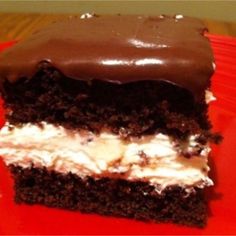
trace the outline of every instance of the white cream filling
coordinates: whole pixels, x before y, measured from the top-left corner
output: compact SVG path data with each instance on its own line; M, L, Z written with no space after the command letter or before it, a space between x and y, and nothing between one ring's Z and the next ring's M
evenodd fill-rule
M81 19L85 19L94 17L94 13L85 13L81 15L80 18Z
M0 130L0 154L7 165L13 164L21 166L25 168L32 166L39 167L43 167L63 173L71 172L82 177L89 175L96 176L102 176L106 174L117 176L118 173L125 178L131 180L136 180L147 181L153 184L159 185L162 189L171 185L178 185L188 187L196 186L201 187L213 184L207 175L209 168L207 164L207 158L210 148L206 145L199 156L195 156L188 158L181 156L174 147L174 143L168 136L161 134L147 136L140 138L135 138L131 141L127 142L122 141L117 135L104 132L99 135L96 135L89 132L76 132L70 131L60 126L56 126L42 122L41 127L31 124L27 124L21 127L17 127L9 128L8 123ZM198 144L194 140L194 136L191 136L187 145L190 149Z
M209 90L205 90L205 100L208 105L210 102L217 100L216 99L216 98L213 93Z

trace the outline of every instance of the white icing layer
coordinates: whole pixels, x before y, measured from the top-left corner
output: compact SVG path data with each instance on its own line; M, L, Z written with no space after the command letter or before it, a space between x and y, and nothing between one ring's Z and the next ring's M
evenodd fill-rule
M207 158L210 148L206 145L199 156L195 156L188 158L181 156L174 146L175 144L168 136L161 134L136 138L131 141L127 142L122 141L117 135L111 134L105 132L98 135L86 132L76 132L70 131L60 126L56 126L42 122L42 127L29 124L20 127L9 128L7 123L0 132L0 154L7 165L12 164L21 166L24 168L30 167L32 164L36 167L45 167L49 169L64 173L72 172L82 177L87 175L94 176L101 176L107 174L116 176L123 173L122 177L131 180L140 180L159 185L163 188L172 185L177 185L190 187L195 186L202 187L213 184L207 175L209 168L207 164ZM196 136L191 136L187 144L189 151L198 144L194 140Z

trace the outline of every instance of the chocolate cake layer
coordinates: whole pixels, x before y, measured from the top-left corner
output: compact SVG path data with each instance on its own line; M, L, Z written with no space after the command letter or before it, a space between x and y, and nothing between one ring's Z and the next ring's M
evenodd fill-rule
M7 81L3 82L2 93L7 111L7 119L11 124L16 125L23 123L36 123L44 121L54 124L58 124L68 128L89 130L98 133L104 129L116 134L120 134L124 138L128 136L137 136L145 134L151 134L159 132L181 138L183 138L191 134L200 134L209 131L211 126L208 119L207 112L207 106L204 95L201 101L196 102L189 91L164 81L142 81L118 85L97 80L87 81L74 80L66 77L48 64L44 63L34 77L29 80L23 78L15 83L11 83Z
M163 80L168 81L191 91L195 98L201 98L209 86L209 79L213 72L214 68L212 51L208 40L204 35L206 28L200 20L180 15L172 16L117 16L99 16L76 18L70 18L64 21L52 24L43 30L36 32L28 39L6 50L0 57L0 79L15 82L24 77L29 79L33 78L38 69L38 65L43 61L48 62L60 71L67 77L85 81L96 80L101 80L116 84L120 84L137 81L150 80L158 81Z
M195 188L191 193L187 194L183 188L175 186L170 187L165 190L161 194L155 191L155 187L143 182L133 182L117 179L112 179L106 178L96 179L89 177L82 179L75 175L70 173L65 175L57 173L53 171L49 171L43 168L29 168L25 169L15 166L9 166L15 181L15 198L17 203L39 204L43 204L50 207L56 207L74 210L78 210L82 212L124 217L133 218L140 220L162 222L170 222L201 227L205 225L206 221L206 206L203 195L203 190Z

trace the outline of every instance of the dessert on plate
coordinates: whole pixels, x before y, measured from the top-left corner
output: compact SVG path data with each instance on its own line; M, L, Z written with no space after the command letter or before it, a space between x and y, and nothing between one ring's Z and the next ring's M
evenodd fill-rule
M0 154L11 172L15 182L15 199L18 203L41 204L48 206L114 216L119 216L158 222L165 221L202 227L206 224L207 208L203 190L214 183L208 176L208 157L210 150L209 143L216 138L211 132L211 124L207 115L208 103L215 98L210 91L210 80L215 67L212 51L208 40L204 35L206 29L200 20L180 15L172 16L120 16L101 16L86 14L79 18L73 17L52 24L0 54L0 76L1 92L6 110L6 122L0 132Z

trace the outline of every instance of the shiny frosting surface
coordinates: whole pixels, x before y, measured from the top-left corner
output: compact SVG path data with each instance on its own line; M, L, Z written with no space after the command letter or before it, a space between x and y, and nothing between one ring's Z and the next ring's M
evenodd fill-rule
M88 80L97 79L119 84L144 80L164 80L185 88L191 91L195 97L205 93L205 89L209 87L210 78L213 72L213 57L211 48L208 40L203 34L206 29L200 20L180 15L172 16L128 16L124 15L104 16L92 16L87 14L80 17L71 17L65 20L53 23L47 27L35 33L23 42L17 43L14 47L10 48L0 55L0 77L2 81L6 79L11 82L15 82L22 77L30 78L36 73L41 62L46 61L56 68L68 77L81 80Z

